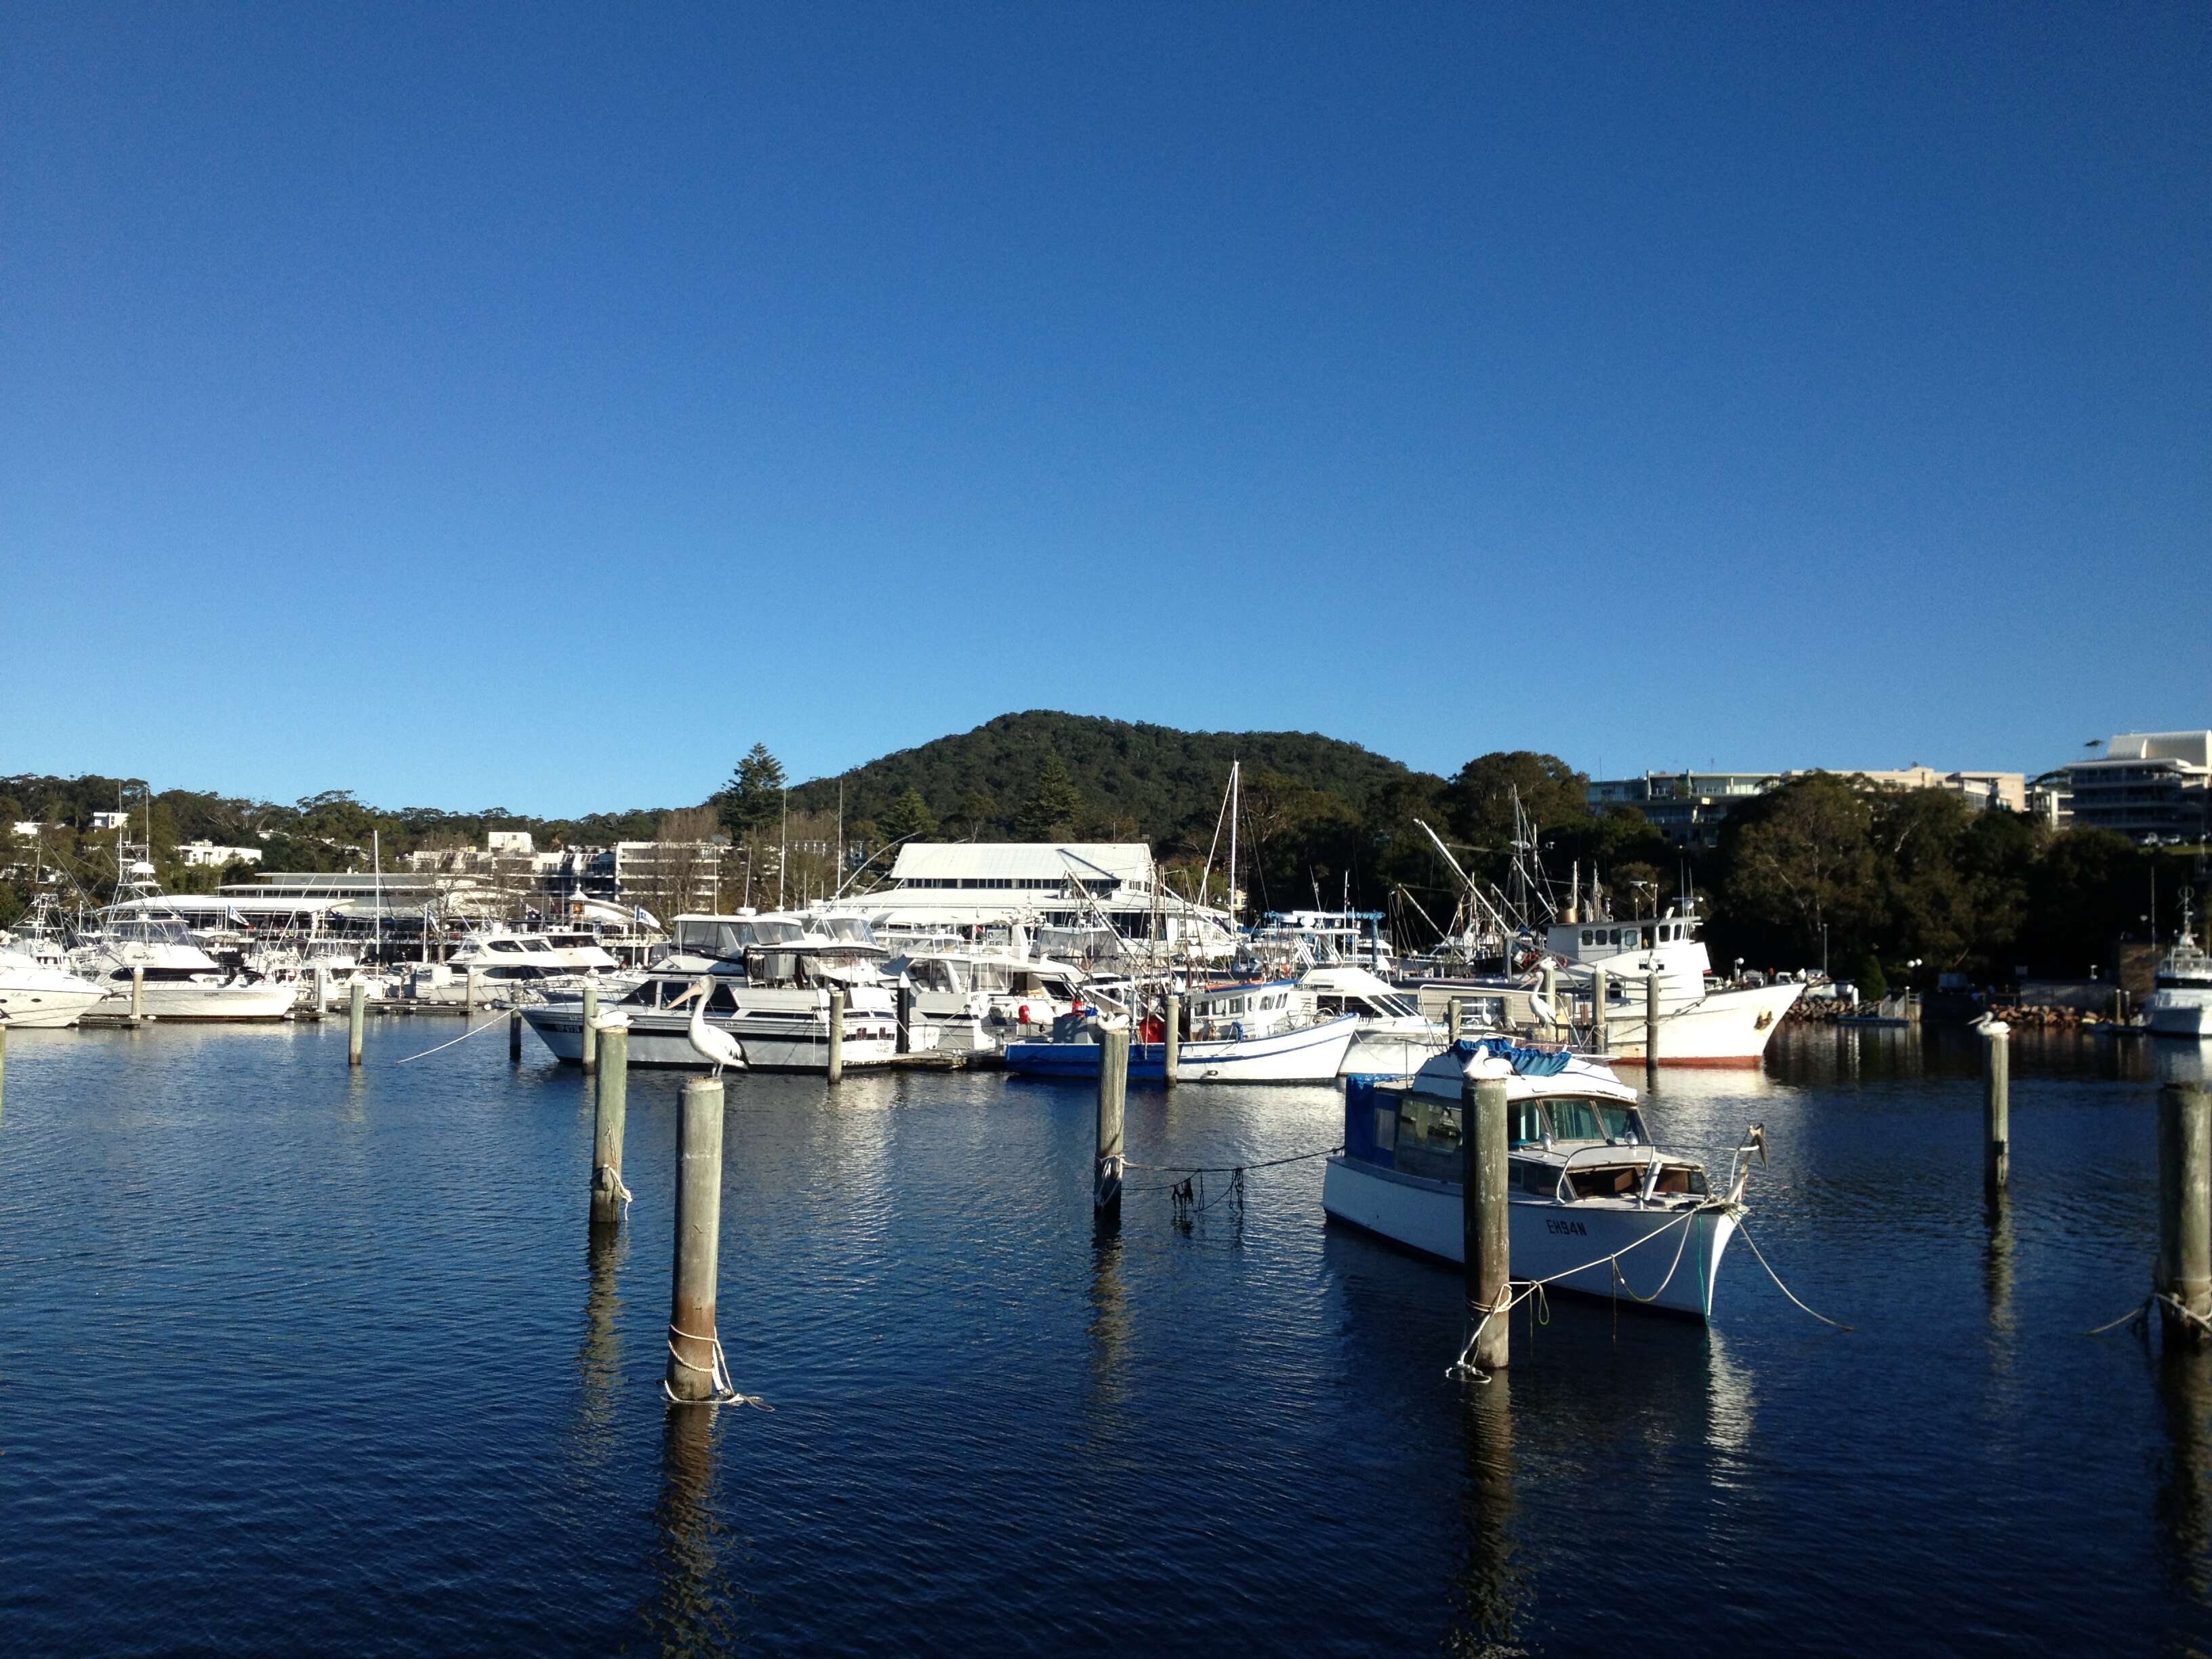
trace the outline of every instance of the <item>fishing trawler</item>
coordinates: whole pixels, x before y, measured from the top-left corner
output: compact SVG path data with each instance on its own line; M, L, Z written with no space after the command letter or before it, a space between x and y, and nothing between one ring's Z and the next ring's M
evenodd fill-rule
M1462 1093L1470 1079L1501 1075L1508 1085L1510 1275L1516 1280L1548 1280L1547 1288L1607 1296L1705 1319L1712 1314L1716 1276L1741 1210L1749 1151L1765 1152L1763 1133L1755 1125L1717 1191L1704 1164L1654 1146L1634 1093L1601 1061L1491 1038L1461 1042L1405 1082L1354 1080L1346 1085L1345 1150L1328 1160L1322 1200L1327 1216L1445 1261L1463 1262Z
M884 953L865 921L856 917L808 915L789 912L738 915L686 915L674 918L672 946L629 994L603 1008L626 1019L630 1065L702 1069L710 1064L692 1046L688 1031L702 980L707 981L706 1024L737 1039L749 1070L826 1071L833 991L845 993L840 1031L842 1062L848 1069L882 1065L899 1051L898 1020L893 987L884 973ZM582 1054L581 1003L563 1000L520 1010L556 1060L580 1064Z

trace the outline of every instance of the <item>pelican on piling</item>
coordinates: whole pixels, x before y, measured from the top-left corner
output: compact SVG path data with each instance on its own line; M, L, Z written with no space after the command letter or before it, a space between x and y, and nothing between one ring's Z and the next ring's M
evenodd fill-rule
M706 1012L712 986L711 978L702 975L688 994L696 1000L687 1029L688 1040L694 1051L713 1065L713 1075L719 1079L726 1066L744 1070L746 1063L741 1046L732 1036L707 1023Z

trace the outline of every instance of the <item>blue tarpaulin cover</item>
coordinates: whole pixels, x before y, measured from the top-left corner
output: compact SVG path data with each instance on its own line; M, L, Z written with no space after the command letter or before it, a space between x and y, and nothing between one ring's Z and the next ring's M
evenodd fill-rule
M1522 1047L1505 1037L1495 1036L1479 1039L1462 1039L1451 1052L1466 1060L1481 1054L1505 1060L1517 1074L1527 1076L1552 1076L1564 1072L1571 1057L1566 1051L1547 1051Z

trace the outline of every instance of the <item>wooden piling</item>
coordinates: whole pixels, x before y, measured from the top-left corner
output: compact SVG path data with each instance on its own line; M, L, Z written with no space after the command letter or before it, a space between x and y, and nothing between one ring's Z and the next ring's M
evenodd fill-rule
M465 975L465 1020L471 1024L478 1005L479 996L479 971L471 968Z
M844 1017L846 1006L846 992L840 988L830 992L828 1000L828 1020L827 1079L832 1086L842 1083L843 1064Z
M1449 994L1447 1014L1448 1041L1455 1046L1462 1040L1463 1013L1462 1001L1455 991Z
M679 1124L679 1149L674 1212L674 1243L669 1347L665 1379L668 1394L679 1402L702 1402L716 1397L716 1293L718 1272L720 1202L722 1177L724 1087L718 1079L694 1079L683 1085Z
M1647 975L1645 982L1645 1064L1647 1068L1655 1067L1660 1060L1660 977L1656 972Z
M367 1000L367 988L364 982L356 978L349 988L348 1039L348 1063L349 1067L359 1068L362 1065Z
M4 1093L7 1042L7 1022L0 1019L0 1114L4 1114Z
M2168 1340L2186 1339L2201 1346L2212 1340L2204 1326L2184 1316L2212 1320L2212 1097L2201 1085L2169 1084L2161 1089L2158 1108L2160 1243L2155 1287L2160 1294L2161 1326Z
M143 965L134 965L131 970L131 1021L134 1026L143 1024L144 1018L143 1006L144 970Z
M313 968L313 1008L316 1019L320 1020L328 1012L329 994L329 971L326 964L319 961Z
M524 1020L520 1010L510 1012L508 1025L508 1054L511 1064L519 1065L522 1058Z
M1592 979L1592 1052L1601 1055L1609 1052L1609 1018L1607 1011L1608 975L1603 969L1594 969Z
M902 1054L912 1052L911 1030L914 995L911 984L902 981L895 988L895 1013L896 1017L895 1052Z
M605 1032L596 1079L593 1169L592 1181L592 1216L594 1224L619 1223L625 1194L622 1174L626 1108L627 1030L617 1029Z
M582 989L582 1018L580 1060L582 1070L588 1076L597 1072L599 1062L599 1033L594 1026L598 1015L598 989L595 982L587 980Z
M1547 1006L1552 1012L1550 1024L1555 1037L1559 1023L1557 997L1558 990L1556 965L1547 958L1540 968L1540 993Z
M1182 1010L1182 999L1179 994L1170 993L1165 999L1163 1051L1164 1083L1172 1085L1179 1081Z
M1996 1193L2007 1186L2008 1176L2008 1119L2009 1033L2001 1025L1983 1027L1984 1119L1984 1190Z
M1510 1319L1500 1305L1510 1293L1510 1261L1508 1185L1509 1174L1507 1085L1503 1079L1484 1079L1462 1084L1462 1202L1464 1291L1470 1330L1480 1326L1480 1334L1469 1357L1484 1371L1505 1368L1509 1359Z
M1126 1029L1106 1028L1097 1033L1100 1051L1097 1103L1097 1136L1094 1172L1094 1215L1098 1221L1118 1224L1121 1207L1124 1152L1124 1121L1130 1035Z

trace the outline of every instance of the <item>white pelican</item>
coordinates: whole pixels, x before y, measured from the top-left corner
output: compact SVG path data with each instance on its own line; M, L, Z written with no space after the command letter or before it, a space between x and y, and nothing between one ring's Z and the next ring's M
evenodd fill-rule
M688 1041L696 1053L713 1064L713 1075L719 1079L726 1066L746 1068L742 1047L732 1035L708 1024L706 1012L712 988L711 978L701 976L687 996L696 999L687 1030Z

